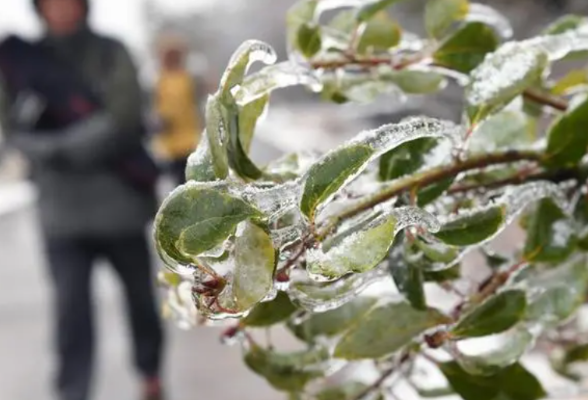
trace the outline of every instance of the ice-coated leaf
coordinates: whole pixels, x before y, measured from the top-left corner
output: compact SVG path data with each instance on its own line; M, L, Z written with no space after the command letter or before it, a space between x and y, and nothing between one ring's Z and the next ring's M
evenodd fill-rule
M311 58L317 53L321 50L322 45L321 32L320 27L316 26L312 26L307 24L303 24L298 28L297 39L297 47L303 55L307 58Z
M493 375L518 361L532 344L534 339L533 335L523 328L513 328L512 330L491 337L476 339L471 339L462 343L457 343L455 350L452 354L456 357L456 360L467 373L474 375ZM471 342L467 344L469 348L476 348L476 355L471 355L459 350L466 342ZM492 344L485 343L492 339Z
M567 209L567 202L565 194L557 184L547 181L537 181L509 188L506 190L499 203L506 205L507 211L506 224L510 223L530 204L538 201L542 199L549 198L557 204L560 209Z
M558 263L563 261L571 255L575 248L575 234L571 219L550 199L543 199L538 204L531 214L527 223L527 237L524 250L524 257L527 262L541 262Z
M449 268L437 271L426 271L423 273L424 275L425 282L434 282L439 283L456 280L461 277L461 268L459 264L457 264Z
M235 100L239 105L244 105L277 89L298 85L306 85L316 92L322 88L322 82L314 75L313 71L308 68L289 61L272 65L264 68L258 72L249 75L244 79L243 83L234 87L232 93Z
M548 135L548 141L546 155L546 164L550 167L556 168L561 167L572 166L578 163L586 153L588 142L588 135L584 134L584 129L588 124L588 98L571 109L564 115L556 121L554 125L550 128Z
M388 124L376 129L362 132L355 138L342 146L328 153L308 170L303 179L304 187L301 203L301 211L312 220L317 207L326 201L340 188L352 179L366 167L368 162L404 143L421 138L447 138L454 141L461 133L461 127L457 126L451 122L428 117L409 117L396 124Z
M238 235L235 241L235 266L232 290L238 307L244 310L248 309L263 299L269 293L273 286L273 276L276 263L276 252L273 247L273 243L268 233L262 228L250 222L244 222L245 226L240 235Z
M228 162L227 148L229 137L229 125L231 122L226 119L228 116L225 108L222 103L218 94L209 96L206 106L206 127L209 149L212 156L213 169L216 177L223 180L227 177L229 169Z
M428 0L425 10L425 26L427 31L430 36L438 39L443 37L451 26L453 24L464 19L468 13L469 9L469 4L468 0Z
M335 350L335 357L350 360L367 359L372 358L379 359L397 351L418 337L428 329L448 322L448 318L435 309L429 309L425 311L416 310L406 303L398 303L384 305L374 308L362 319L343 335Z
M470 311L452 328L451 332L453 336L466 338L471 337L478 337L485 336L502 332L510 328L523 318L527 307L526 295L524 291L520 290L505 290L490 298Z
M499 110L540 78L547 64L547 55L538 49L518 42L510 42L503 45L493 53L487 55L483 62L471 72L471 81L466 90L466 100L470 121L474 124L482 120L489 115Z
M384 181L396 179L414 172L418 170L424 164L426 154L437 144L437 140L433 138L422 138L404 143L383 155L380 159L379 168L379 178Z
M465 400L494 400L498 399L519 400L538 400L544 398L546 394L541 384L534 375L529 372L519 363L514 364L491 376L479 376L471 375L466 372L454 361L440 364L441 371L444 375L453 389Z
M588 271L584 257L564 265L554 270L550 270L537 277L531 277L528 286L536 290L531 296L527 310L526 319L530 321L541 322L554 325L569 318L584 302L585 293L588 287Z
M233 115L238 113L238 123L232 126L229 132L229 136L228 151L230 164L237 174L245 178L258 179L264 174L253 162L248 155L250 146L254 133L257 121L266 108L269 97L265 95L245 105L236 111L233 111ZM237 106L233 105L229 109L237 110Z
M307 342L313 342L316 337L323 336L331 337L340 333L348 329L363 318L363 317L377 302L377 298L365 297L357 297L357 298L336 309L320 313L314 313L300 323L293 323L288 326L294 334L300 339Z
M345 275L351 272L358 273L366 272L376 267L387 255L397 233L409 226L420 226L430 231L436 231L439 227L437 220L430 214L423 210L414 207L396 208L374 219L361 230L353 232L336 244L332 246L326 251L321 248L309 250L307 254L307 270L312 274L330 279L334 279Z
M349 180L349 178L354 176L363 168L374 152L369 146L358 144L356 145L342 147L329 153L310 168L305 177L304 189L300 206L302 212L310 219L314 219L314 215L317 207L324 202Z
M279 323L289 318L297 309L297 308L290 300L287 294L283 292L278 292L276 298L270 301L257 304L245 318L241 321L245 326L256 327L268 327Z
M221 97L226 100L234 86L241 84L250 65L256 61L260 61L266 64L273 64L277 61L277 56L273 48L267 43L257 40L247 40L239 46L239 47L233 54L221 79L220 85Z
M380 78L388 82L394 83L399 89L408 94L427 94L434 93L442 89L445 85L446 81L444 76L433 70L412 68L414 69L392 70L379 71Z
M404 119L398 123L384 125L379 128L362 132L352 139L351 143L361 143L370 146L374 151L373 158L376 158L404 143L421 138L444 138L456 142L463 132L463 128L450 121L427 117L417 116L419 117L409 117Z
M451 187L456 177L455 176L438 181L439 182L426 186L418 190L417 195L417 206L422 207L434 201L439 197L447 190Z
M358 295L368 286L376 281L385 277L389 274L383 269L379 267L366 273L349 275L333 282L323 283L313 281L293 282L288 289L289 296L306 309L313 312L323 312L337 308L353 300Z
M401 0L377 0L375 1L370 1L365 5L358 10L357 15L357 21L361 22L365 22L369 20L377 14L382 11Z
M555 35L570 31L576 30L583 25L588 24L588 20L586 17L578 15L569 14L560 17L550 24L543 32L544 34L549 35Z
M185 172L187 181L207 182L216 180L216 177L213 164L211 151L210 151L208 135L205 129L203 133L201 140L196 150L188 158Z
M385 15L380 15L368 21L362 32L357 45L357 51L361 54L371 53L384 51L396 46L400 42L401 34L401 30L398 24Z
M337 386L327 388L320 391L316 396L316 400L353 400L369 386L364 383L352 381L346 381Z
M314 24L316 17L317 6L319 2L318 0L302 0L296 2L291 6L286 15L287 39L290 51L299 50L297 46L299 29L306 24Z
M245 355L244 360L246 364L251 370L265 378L275 389L288 392L296 392L300 391L312 380L322 377L324 374L321 364L328 360L329 354L327 350L322 348L293 353L278 353L253 345Z
M509 148L511 149L528 147L534 140L532 129L533 125L529 117L521 111L511 110L506 109L490 117L481 123L472 136L469 143L469 153L484 153L501 149Z
M217 188L203 185L189 183L178 188L170 194L160 208L155 220L155 239L160 250L177 262L184 262L191 263L197 255L213 248L226 239L235 229L238 224L246 219L261 217L259 211L241 199L233 196Z
M404 257L402 253L396 256L392 256L389 262L389 269L395 284L401 294L402 293L411 306L418 310L427 310L427 305L424 288L424 276L423 271L420 266Z
M511 38L513 34L513 30L509 20L495 9L488 5L477 3L470 3L468 13L464 19L469 22L480 22L493 28L501 37L506 39Z
M579 88L584 88L588 86L588 69L577 69L571 71L567 74L558 80L551 88L551 92L555 95L565 95L574 90L576 90Z
M484 59L487 54L495 51L498 45L498 39L492 29L486 25L478 22L473 22L465 25L444 40L434 54L433 57L436 63L448 68L467 73L479 65Z
M441 229L434 235L439 239L447 244L455 246L467 246L481 243L494 236L505 223L506 210L506 206L493 206L481 210L459 215L441 226Z

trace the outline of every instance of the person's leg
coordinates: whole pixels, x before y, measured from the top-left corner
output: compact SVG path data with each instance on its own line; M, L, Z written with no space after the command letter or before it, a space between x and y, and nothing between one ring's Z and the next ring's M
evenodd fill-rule
M55 334L58 365L55 384L60 400L86 400L89 396L93 365L94 342L91 294L91 274L94 255L92 249L82 240L59 240L48 240L47 244L48 262L54 289L55 325Z
M108 240L103 246L103 253L111 263L122 280L125 292L127 309L131 325L131 329L134 348L134 358L137 369L145 379L159 378L161 364L163 340L162 328L157 306L151 267L151 259L147 241L144 234L138 234L131 237Z

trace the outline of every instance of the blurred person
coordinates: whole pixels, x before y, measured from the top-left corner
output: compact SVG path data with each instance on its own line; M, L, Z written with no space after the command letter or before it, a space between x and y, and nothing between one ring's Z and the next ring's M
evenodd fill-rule
M196 81L187 68L187 46L180 36L167 33L160 37L158 45L158 51L160 63L160 70L155 92L155 106L161 129L155 138L155 148L156 152L166 165L168 170L176 185L184 184L187 158L199 143L200 122Z
M110 262L123 284L132 334L135 365L141 377L143 400L163 400L161 377L163 334L157 308L151 272L151 260L145 229L156 211L155 180L156 172L142 146L144 132L141 108L141 92L135 67L127 50L118 41L96 34L87 24L89 9L88 0L33 0L34 6L45 26L45 35L39 42L29 44L14 37L3 46L2 79L0 90L0 121L8 143L25 155L31 167L31 177L38 187L41 226L47 250L49 270L54 289L56 351L58 364L55 383L58 400L88 400L90 393L94 359L94 338L91 278L94 261L104 258Z

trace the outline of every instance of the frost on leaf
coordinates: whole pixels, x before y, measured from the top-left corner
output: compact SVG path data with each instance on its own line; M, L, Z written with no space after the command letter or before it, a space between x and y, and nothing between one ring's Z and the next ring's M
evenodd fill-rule
M397 233L410 226L419 226L430 231L436 231L439 227L437 220L429 213L417 208L406 207L392 210L372 220L360 230L353 231L327 250L320 249L310 250L307 254L307 270L315 276L330 279L334 279L352 272L359 273L366 272L374 268L385 259Z

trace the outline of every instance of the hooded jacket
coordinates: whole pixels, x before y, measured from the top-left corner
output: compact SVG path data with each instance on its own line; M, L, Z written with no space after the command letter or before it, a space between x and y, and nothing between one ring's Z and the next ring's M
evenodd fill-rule
M39 192L39 207L42 226L48 237L105 237L122 236L143 232L147 223L153 216L156 204L154 193L137 190L117 171L111 167L112 160L123 156L129 149L142 145L144 133L142 126L141 93L136 69L128 52L121 43L113 39L96 34L84 23L77 32L66 37L54 37L47 33L39 43L70 66L84 81L89 83L102 100L103 110L95 113L84 120L71 125L58 134L44 135L33 132L37 127L24 128L21 123L14 123L17 110L14 95L9 93L0 79L0 122L7 138L7 143L21 151L29 161L33 180L36 184ZM87 1L82 0L86 5L87 15L90 11Z

